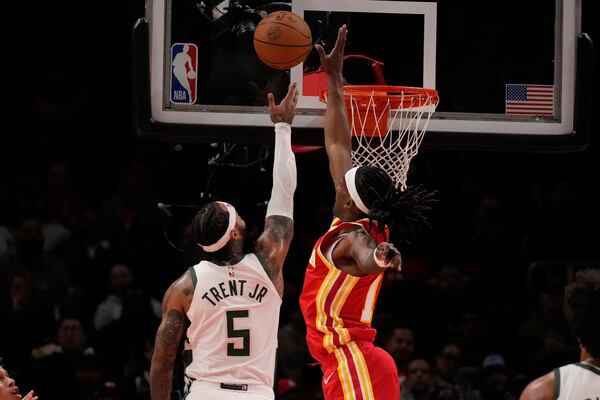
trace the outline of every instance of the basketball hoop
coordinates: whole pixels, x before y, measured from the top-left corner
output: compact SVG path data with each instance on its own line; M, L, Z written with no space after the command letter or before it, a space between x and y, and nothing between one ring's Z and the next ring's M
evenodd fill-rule
M427 128L428 121L435 110L439 101L438 93L435 89L411 87L379 85L348 85L343 88L351 131L355 139L352 154L353 165L367 165L377 167L385 171L393 180L396 187L403 191L407 188L406 181L411 160L417 153ZM323 102L327 102L327 93L325 89L320 97Z

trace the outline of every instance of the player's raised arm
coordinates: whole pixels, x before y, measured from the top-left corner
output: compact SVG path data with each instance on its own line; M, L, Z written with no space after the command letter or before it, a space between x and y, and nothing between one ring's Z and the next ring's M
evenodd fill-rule
M330 53L326 54L322 46L314 45L320 58L322 68L327 73L328 79L327 102L325 122L325 146L329 161L330 172L336 189L345 187L344 174L352 168L351 151L352 141L345 103L343 90L344 82L342 74L344 50L347 32L346 24L339 28L337 39L334 47Z
M162 314L162 320L157 331L155 342L154 350L151 362L150 375L150 388L152 400L170 400L173 380L173 369L180 343L185 327L185 313L191 302L191 297L194 291L192 282L188 272L186 273L169 287L163 299Z
M276 105L272 93L268 94L270 118L275 125L275 143L273 173L273 187L267 210L264 230L257 240L256 251L267 267L271 278L280 296L283 294L283 280L282 269L293 235L293 198L297 182L295 157L291 147L291 125L294 119L298 95L295 82L289 86L287 94L280 104Z

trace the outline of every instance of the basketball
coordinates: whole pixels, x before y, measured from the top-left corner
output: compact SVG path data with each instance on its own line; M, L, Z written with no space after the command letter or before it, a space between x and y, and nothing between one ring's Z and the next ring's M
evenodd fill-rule
M309 54L312 48L312 35L310 29L304 19L294 13L287 11L276 11L264 17L257 26L254 35L254 46L256 54L261 61L272 68L279 70L286 70L295 66L304 61Z

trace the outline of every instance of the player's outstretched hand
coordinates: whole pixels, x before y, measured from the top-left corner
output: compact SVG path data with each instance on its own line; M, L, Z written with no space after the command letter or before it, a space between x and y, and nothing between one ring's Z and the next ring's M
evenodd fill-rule
M381 242L375 249L374 254L377 264L384 268L390 268L397 271L401 271L402 263L401 254L395 247L392 243L386 242Z
M326 54L322 46L318 44L315 44L315 48L319 55L322 68L328 74L332 73L342 75L343 59L347 33L347 28L345 24L339 28L337 38L334 47L330 53Z
M283 100L276 106L274 96L272 93L268 93L269 111L272 123L285 122L291 125L295 116L296 107L298 98L297 85L295 82L289 85L287 94Z

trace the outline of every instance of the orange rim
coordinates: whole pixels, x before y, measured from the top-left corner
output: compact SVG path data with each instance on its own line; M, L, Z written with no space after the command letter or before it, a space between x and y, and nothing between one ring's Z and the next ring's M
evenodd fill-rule
M344 95L347 102L351 97L359 101L359 106L366 105L371 98L376 102L386 101L389 100L391 109L407 109L426 106L437 105L439 98L437 90L429 88L425 88L402 86L378 85L344 85ZM327 90L325 87L320 96L320 100L325 104L327 97Z

